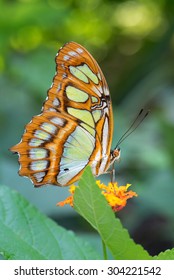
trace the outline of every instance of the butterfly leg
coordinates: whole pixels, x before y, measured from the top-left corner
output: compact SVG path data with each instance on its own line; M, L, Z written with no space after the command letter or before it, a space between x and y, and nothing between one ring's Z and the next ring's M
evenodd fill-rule
M110 174L111 182L112 183L116 182L115 181L115 171L114 164L112 164L112 168L109 170L105 171L105 174Z
M114 183L115 181L115 170L114 165L113 163L112 168L110 172L111 178L111 183Z
M110 174L111 182L112 183L116 182L115 181L115 171L114 164L112 164L112 168L110 170L106 171L105 170L105 174Z

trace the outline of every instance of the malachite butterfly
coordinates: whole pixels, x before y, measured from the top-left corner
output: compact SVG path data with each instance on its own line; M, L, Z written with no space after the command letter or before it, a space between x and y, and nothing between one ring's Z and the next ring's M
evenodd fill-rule
M34 185L37 187L47 184L51 184L61 186L66 186L71 184L78 180L87 165L91 166L93 174L97 176L106 172L111 165L120 158L120 150L117 148L111 151L111 147L113 132L113 117L111 100L107 84L104 76L100 68L95 60L85 48L74 42L69 42L60 49L56 56L56 72L51 87L48 91L48 95L43 105L41 114L34 116L30 122L26 126L21 142L11 148L12 152L18 153L20 166L19 174L30 178Z

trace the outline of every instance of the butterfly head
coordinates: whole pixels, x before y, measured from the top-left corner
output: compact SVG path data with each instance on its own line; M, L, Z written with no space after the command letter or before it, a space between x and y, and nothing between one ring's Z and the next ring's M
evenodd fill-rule
M116 146L114 150L111 150L110 156L110 160L111 164L115 162L116 160L118 162L120 159L121 154L121 150L120 147Z

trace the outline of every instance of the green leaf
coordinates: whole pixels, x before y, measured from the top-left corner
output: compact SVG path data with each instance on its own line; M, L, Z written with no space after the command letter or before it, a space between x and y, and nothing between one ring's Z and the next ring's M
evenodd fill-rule
M136 244L130 237L126 229L123 228L119 219L115 218L115 216L111 208L102 194L100 190L96 184L90 168L91 167L87 167L84 172L79 183L79 186L76 190L74 196L74 207L80 215L84 217L92 226L93 228L97 230L106 246L110 249L110 251L115 259L124 259L128 260L143 259L152 259L148 252L144 250L142 246Z
M45 260L54 259L100 259L99 255L86 243L85 243L71 232L64 229L48 218L41 213L19 194L15 191L1 185L0 190L0 253L7 259L47 259Z
M154 257L155 260L174 260L174 248L170 250L169 249L164 252L162 252L157 256Z

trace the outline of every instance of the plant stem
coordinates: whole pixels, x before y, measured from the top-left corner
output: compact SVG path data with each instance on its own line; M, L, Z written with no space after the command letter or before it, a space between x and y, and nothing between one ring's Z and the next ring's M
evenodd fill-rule
M103 240L102 241L102 242L103 256L104 260L108 260L107 252L106 247L106 246Z

